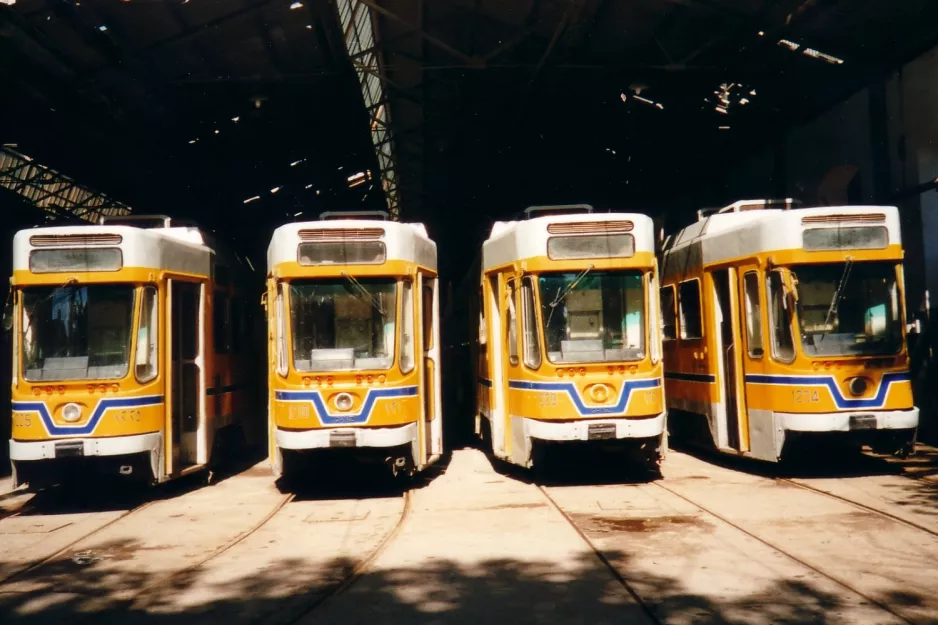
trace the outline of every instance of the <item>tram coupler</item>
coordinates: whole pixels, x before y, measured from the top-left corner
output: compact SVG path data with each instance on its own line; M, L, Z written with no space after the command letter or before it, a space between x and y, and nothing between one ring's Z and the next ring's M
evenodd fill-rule
M385 462L390 466L393 476L396 478L399 474L403 473L408 476L413 474L414 470L413 463L410 459L405 456L396 457L390 456L385 459Z

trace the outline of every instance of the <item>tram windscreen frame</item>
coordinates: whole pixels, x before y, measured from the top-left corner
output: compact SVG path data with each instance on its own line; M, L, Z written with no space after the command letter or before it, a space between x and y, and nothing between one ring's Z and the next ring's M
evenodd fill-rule
M896 265L894 261L845 261L836 263L799 264L791 267L798 319L798 332L803 353L810 357L890 355L900 352L903 340L903 312Z
M24 379L31 382L77 380L116 380L125 378L129 373L137 286L132 284L75 284L56 286L27 286L22 289L21 364Z
M397 327L397 304L399 280L395 278L342 277L344 278L298 279L289 282L289 296L292 358L294 369L299 372L387 370L394 365Z
M583 271L547 272L538 274L537 279L540 302L540 310L547 358L553 364L636 361L645 359L647 290L643 279L647 271L639 269L605 270L595 271L589 268Z

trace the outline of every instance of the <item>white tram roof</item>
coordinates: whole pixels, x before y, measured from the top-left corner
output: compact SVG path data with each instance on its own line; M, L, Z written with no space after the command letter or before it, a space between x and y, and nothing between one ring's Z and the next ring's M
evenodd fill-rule
M901 243L899 211L896 206L835 206L785 209L773 208L743 209L738 207L748 202L739 202L719 212L705 216L666 239L662 248L665 258L673 254L690 255L681 265L709 264L767 252L805 248L804 230L842 227L871 226L885 227L890 245Z
M290 223L279 227L274 231L267 253L268 272L281 263L297 261L299 244L310 240L325 241L349 241L372 240L384 242L386 250L386 260L398 260L410 262L435 271L437 267L437 246L429 237L425 226L421 223L404 223L392 221L360 219L330 219L326 220ZM318 231L314 239L309 237L310 233ZM363 238L364 231L369 231L367 240Z
M604 222L631 222L629 233L634 237L634 252L655 252L653 220L647 215L635 213L575 213L538 217L516 221L494 223L489 237L483 244L483 269L487 270L523 259L537 257L547 257L548 240L552 235L547 228L553 224L600 224ZM600 233L601 228L597 227L596 235ZM588 226L582 229L588 231Z
M212 257L215 252L207 243L203 234L197 227L181 226L162 228L142 228L118 225L79 225L75 226L41 227L22 230L16 233L13 242L13 260L14 270L30 270L30 254L35 250L69 249L84 248L120 248L122 258L121 267L150 268L199 275L210 275ZM107 235L118 235L109 239L102 238Z

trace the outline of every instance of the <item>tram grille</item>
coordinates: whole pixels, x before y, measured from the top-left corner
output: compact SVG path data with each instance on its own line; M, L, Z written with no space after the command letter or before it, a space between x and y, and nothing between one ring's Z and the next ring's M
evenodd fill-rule
M306 229L300 230L298 234L301 241L342 240L374 240L379 239L384 236L385 232L384 228L336 228L330 229L324 228L322 229Z
M883 223L887 220L885 214L879 213L871 214L843 214L806 216L802 218L802 225L838 223Z
M34 235L30 237L30 244L35 247L79 246L119 245L122 241L122 236L118 234L52 234L50 235Z
M622 220L620 221L582 222L574 222L552 223L548 225L547 229L549 234L619 234L631 232L635 226L631 220Z

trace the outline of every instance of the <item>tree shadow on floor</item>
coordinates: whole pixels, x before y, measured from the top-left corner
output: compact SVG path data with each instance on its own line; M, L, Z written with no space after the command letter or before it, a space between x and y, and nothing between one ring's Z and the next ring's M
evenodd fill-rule
M938 450L924 446L918 446L916 454L906 459L889 456L876 455L868 450L842 453L816 457L802 457L780 464L722 454L700 447L677 443L672 448L718 467L773 479L793 478L810 481L815 480L878 477L893 476L900 479L890 486L890 501L899 506L906 507L918 514L938 516Z
M13 587L0 589L0 622L31 624L62 623L149 623L173 625L323 623L389 623L407 625L499 623L557 625L654 622L649 615L662 622L713 624L826 624L859 622L854 608L874 614L870 622L888 622L888 614L870 606L856 608L860 598L831 594L801 580L781 580L748 595L723 588L709 596L688 592L680 579L663 574L650 575L631 570L629 554L614 551L605 554L626 579L635 584L646 603L641 606L591 552L574 553L565 563L504 558L469 563L438 559L368 573L344 593L323 603L324 596L355 566L350 560L337 559L324 566L311 566L301 555L227 581L206 580L201 569L189 571L137 597L139 590L160 581L160 576L118 570L108 563L134 551L132 543L106 545L99 560L77 562L68 557ZM924 598L907 596L899 586L884 593L882 600L908 605L922 602Z

